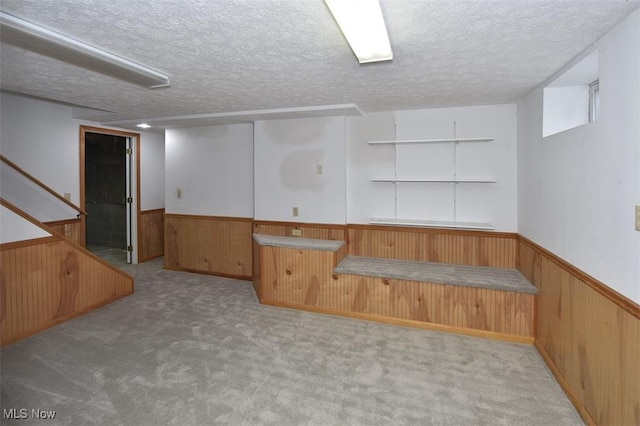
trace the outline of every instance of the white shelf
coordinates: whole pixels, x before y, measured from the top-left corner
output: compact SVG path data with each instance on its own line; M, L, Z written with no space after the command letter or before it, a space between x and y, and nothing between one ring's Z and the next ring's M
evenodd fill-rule
M395 195L394 218L372 218L369 223L390 226L404 226L438 228L459 229L494 230L495 228L489 223L482 223L458 221L457 210L457 196L458 184L486 184L497 183L496 179L476 178L460 178L457 166L457 150L459 145L465 143L484 143L494 141L494 137L459 138L456 129L456 123L454 119L452 137L453 138L404 140L388 140L368 141L368 145L388 145L393 146L394 156L394 171L392 177L374 177L369 180L373 182L385 182L394 184ZM398 200L400 188L399 183L424 183L449 184L448 188L453 192L453 212L451 221L429 220L402 219L403 213L398 211ZM398 155L403 146L412 145L449 144L452 157L453 171L440 178L401 178L397 177L407 173L399 170ZM427 185L426 190L436 189Z
M395 183L400 182L414 182L418 183L422 182L431 183L492 183L497 183L497 180L477 179L425 179L421 178L415 179L410 178L408 179L382 178L373 178L369 180L372 182L391 182Z
M475 143L490 142L494 140L494 138L455 138L451 139L435 139L413 140L401 140L379 141L369 141L368 144L371 145L387 145L410 144L436 144L459 143Z
M436 228L459 229L482 230L494 230L495 228L489 223L468 222L450 221L417 220L407 219L395 219L373 218L368 223L373 224L391 226L410 226L417 227Z

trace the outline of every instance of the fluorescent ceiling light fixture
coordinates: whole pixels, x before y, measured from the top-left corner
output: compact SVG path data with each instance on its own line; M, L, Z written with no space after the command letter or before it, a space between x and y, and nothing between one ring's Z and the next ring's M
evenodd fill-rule
M393 60L393 56L386 28L378 0L324 0L360 63L364 63Z
M140 128L146 129L152 127L148 124L146 123L142 123L135 125Z
M64 35L47 29L4 12L0 10L0 24L2 31L2 41L7 42L50 57L145 87L153 88L166 87L170 85L169 77L149 68Z

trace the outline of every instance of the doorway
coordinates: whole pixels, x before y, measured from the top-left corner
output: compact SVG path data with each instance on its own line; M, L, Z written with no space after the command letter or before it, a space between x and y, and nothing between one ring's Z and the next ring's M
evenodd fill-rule
M139 193L137 184L139 175L138 160L139 134L81 126L80 145L80 180L81 184L80 199L82 208L88 213L82 222L83 240L87 249L115 266L121 266L132 263L137 263L137 241L136 228L139 211L135 195Z

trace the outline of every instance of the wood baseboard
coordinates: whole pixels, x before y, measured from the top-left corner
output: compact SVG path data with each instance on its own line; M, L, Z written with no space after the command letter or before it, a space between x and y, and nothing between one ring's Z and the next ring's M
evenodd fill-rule
M138 263L142 263L155 259L160 258L164 256L163 254L159 254L157 255L145 258L138 259Z
M584 421L591 426L595 426L596 423L585 408L582 403L564 377L553 362L551 358L547 353L540 343L536 339L534 345L559 384L578 412Z
M250 276L229 274L225 273L213 272L182 268L168 265L165 264L163 269L172 271L194 273L204 275L216 276L218 277L234 279L246 281L251 281L252 277Z
M534 343L534 338L532 337L514 335L450 326L411 320L392 318L369 314L353 312L348 312L325 308L294 304L272 300L261 299L259 303L276 307L283 308L306 311L316 313L338 316L398 326L402 326L451 333L460 334L470 336L530 345Z

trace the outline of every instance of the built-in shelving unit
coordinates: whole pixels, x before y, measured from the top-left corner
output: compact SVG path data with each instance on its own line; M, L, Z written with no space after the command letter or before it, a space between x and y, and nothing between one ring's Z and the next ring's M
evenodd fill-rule
M457 171L456 152L458 144L465 143L484 143L493 141L494 138L454 138L448 139L397 140L379 141L368 141L369 145L394 145L394 162L395 168L394 177L375 177L370 179L371 182L382 182L393 183L395 186L395 218L374 218L370 220L371 224L444 228L493 230L494 228L490 223L481 223L457 221L456 200L457 200L456 187L460 184L482 184L497 183L496 179L476 178L457 178ZM397 185L404 183L434 183L453 184L453 196L454 202L453 211L454 221L415 220L411 219L403 219L398 217L398 194ZM397 154L398 146L408 144L453 144L453 154L454 174L453 178L398 178L398 167ZM454 123L454 135L455 133L455 121Z
M466 222L442 221L399 219L372 218L369 223L382 225L401 226L429 227L438 228L463 229L491 230L496 229L489 223Z
M441 144L454 143L452 144L461 143L475 143L490 142L494 140L494 138L454 138L450 139L435 139L413 140L404 140L382 141L369 141L368 144L371 145L390 145L413 144Z
M369 180L372 182L389 182L393 183L404 182L411 182L442 183L496 183L498 180L476 179L421 179L407 179L385 178L373 178Z

